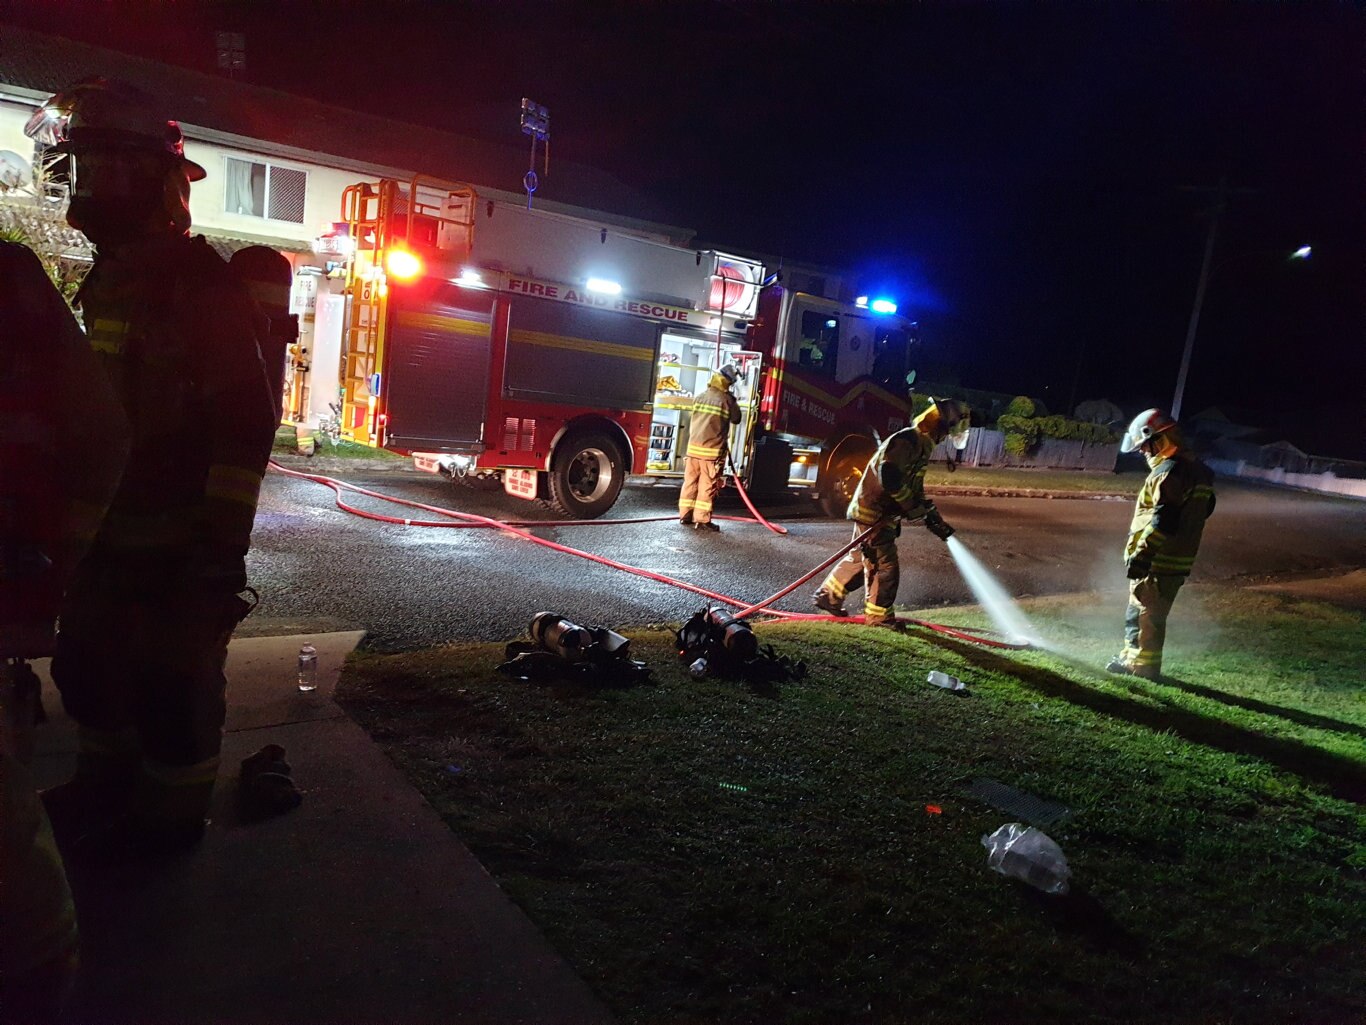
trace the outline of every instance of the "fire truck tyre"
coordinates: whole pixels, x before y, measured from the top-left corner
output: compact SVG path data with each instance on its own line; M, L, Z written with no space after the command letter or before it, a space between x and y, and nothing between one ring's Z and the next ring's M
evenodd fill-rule
M623 485L626 474L625 461L616 443L605 434L586 431L570 435L557 447L549 477L550 506L568 518L580 519L600 516L614 504Z
M837 518L844 518L861 475L875 448L847 447L836 453L831 463L821 477L819 488L819 499L822 510L826 515Z

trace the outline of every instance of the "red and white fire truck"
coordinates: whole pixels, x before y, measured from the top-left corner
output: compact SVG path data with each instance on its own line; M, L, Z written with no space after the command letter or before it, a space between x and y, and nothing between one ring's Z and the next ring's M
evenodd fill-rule
M848 302L792 289L752 259L677 245L662 235L481 198L473 188L420 180L360 183L345 190L347 308L341 359L341 434L349 440L412 454L419 467L465 481L498 481L510 495L547 502L568 517L596 517L613 505L627 476L681 477L692 400L717 368L732 362L743 370L737 389L743 417L730 439L735 470L757 493L795 486L813 487L839 512L879 438L909 422L906 376L912 324L876 302Z

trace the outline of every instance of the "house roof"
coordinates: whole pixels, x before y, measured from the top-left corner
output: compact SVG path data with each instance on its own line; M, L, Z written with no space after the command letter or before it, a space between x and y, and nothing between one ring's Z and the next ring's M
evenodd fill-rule
M189 138L196 138L196 127L281 144L301 151L472 184L515 194L527 167L527 149L351 111L287 93L12 26L0 25L0 84L47 94L87 77L99 75L124 80L152 94L168 97L168 115L181 121ZM650 201L604 171L583 164L558 159L537 194L537 202L568 204L594 211L631 210L634 217L612 216L613 221L636 221L659 216ZM692 230L657 223L655 227L676 238L691 238Z

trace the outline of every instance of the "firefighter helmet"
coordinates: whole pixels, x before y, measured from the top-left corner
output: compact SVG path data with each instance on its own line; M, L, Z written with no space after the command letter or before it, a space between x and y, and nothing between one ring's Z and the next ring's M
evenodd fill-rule
M1137 415L1129 425L1121 443L1121 451L1125 453L1132 452L1157 435L1167 432L1176 427L1177 423L1166 411L1158 408L1151 408Z
M939 414L940 421L946 434L950 439L955 449L962 451L967 445L971 414L970 406L966 402L956 399L930 399Z
M732 385L740 378L740 371L738 367L733 364L728 364L719 369L719 373L727 380L728 384Z
M206 178L205 168L184 156L184 139L179 123L158 113L151 98L132 86L102 78L90 78L65 88L48 99L28 120L24 133L41 145L63 153L86 146L123 149L164 155L182 166L190 182Z

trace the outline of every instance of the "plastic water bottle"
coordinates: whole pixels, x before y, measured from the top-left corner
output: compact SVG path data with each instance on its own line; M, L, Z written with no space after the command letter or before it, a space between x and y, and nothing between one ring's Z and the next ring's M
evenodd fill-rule
M957 678L936 670L929 673L926 681L934 686L953 691L962 691L966 689L965 684Z
M693 662L689 667L689 672L693 678L698 679L705 677L707 675L708 665L706 658L702 657Z
M1063 895L1068 892L1071 872L1061 848L1048 836L1034 827L1027 827L1020 823L1008 823L989 835L983 835L981 842L989 850L988 863L991 868L1000 873L1020 880L1037 889L1050 894Z
M310 644L305 644L299 649L297 678L298 684L298 690L303 693L313 692L317 687L317 657L315 647Z

